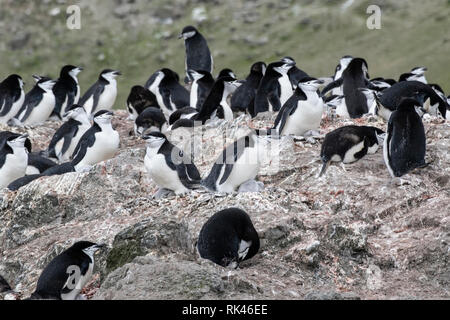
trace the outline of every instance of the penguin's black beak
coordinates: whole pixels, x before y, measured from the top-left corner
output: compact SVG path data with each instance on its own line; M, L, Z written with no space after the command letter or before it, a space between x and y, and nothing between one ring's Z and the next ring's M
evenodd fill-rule
M119 71L115 71L114 73L117 77L118 76L123 74Z
M103 243L102 244L98 244L97 243L96 248L100 249L107 248L107 245Z
M178 37L178 39L182 39L183 38L183 34L179 34Z

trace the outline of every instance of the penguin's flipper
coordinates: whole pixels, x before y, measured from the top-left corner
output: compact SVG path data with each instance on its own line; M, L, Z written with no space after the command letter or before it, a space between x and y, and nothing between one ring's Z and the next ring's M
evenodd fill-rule
M70 122L66 122L56 131L51 140L48 149L49 155L52 156L56 157L55 151L55 147L58 142L62 139L65 139L64 144L66 144L67 139L70 142L73 136L75 136L78 131L78 126L71 126L70 123L71 120L68 121ZM63 153L67 151L68 145L65 149L63 144L63 147L61 153Z
M171 104L170 95L170 91L167 89L160 89L161 94L163 102L167 109L171 110L172 109Z
M21 109L16 117L22 117L17 119L22 123L25 122L33 110L39 103L41 100L39 96L35 95L29 95L23 105Z
M10 191L16 191L20 189L22 187L43 176L42 174L35 174L33 175L27 175L17 179L10 183L7 187Z
M334 88L341 86L343 83L343 79L341 76L341 78L330 83L326 86L325 87L321 92L320 96L324 96L327 92Z
M271 92L273 93L269 94L267 98L271 105L272 105L273 111L279 111L281 108L282 107L281 104L279 97L275 92Z
M85 133L81 138L74 150L72 157L73 158L72 163L74 165L78 164L84 157L86 153L88 148L93 146L95 142L95 132L101 129L98 128L98 130L95 126L88 129Z
M10 111L13 104L13 97L12 97L8 94L6 94L3 98L0 94L0 117L2 117L4 116Z

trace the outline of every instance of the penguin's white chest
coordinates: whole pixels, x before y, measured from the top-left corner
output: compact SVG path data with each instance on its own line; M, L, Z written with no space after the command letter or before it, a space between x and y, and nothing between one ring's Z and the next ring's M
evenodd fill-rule
M91 278L93 273L94 266L94 262L91 262L85 275L80 275L80 278L73 284L71 284L75 286L74 287L69 293L65 294L61 294L61 299L64 300L75 300L78 295Z
M10 110L5 116L1 117L0 118L0 123L5 124L12 118L17 115L25 99L25 95L24 91L21 91L21 94L18 100L14 103L13 104ZM2 108L2 106L0 106L0 111Z
M115 80L111 80L109 84L106 85L102 94L101 94L99 99L97 109L96 107L95 112L102 110L112 110L113 107L117 96L117 85Z
M196 80L194 81L193 81L190 93L190 105L192 108L196 108L197 103L198 99L198 81Z
M145 166L147 171L149 175L156 184L160 187L171 190L178 194L187 191L187 189L181 182L179 178L176 170L172 170L167 164L164 155L162 154L155 153L155 151L147 147L147 152L144 161Z
M299 101L296 111L292 115L287 118L286 123L283 129L282 135L302 135L306 132L310 130L315 130L319 128L321 120L324 107L323 103L319 99L313 100Z
M345 99L342 99L340 104L336 107L336 114L342 118L346 119L349 118L350 118L346 104Z
M225 97L220 103L221 108L222 106L224 118L227 121L232 121L233 119L233 113L230 106L229 105Z
M354 155L364 149L364 140L360 142L352 147L345 153L344 158L342 162L345 163L350 163L354 162L358 160Z
M95 134L95 141L92 147L89 147L86 152L85 156L81 162L77 165L78 167L87 166L91 166L103 161L113 158L117 150L118 150L120 141L118 132L112 129L105 129Z
M27 166L28 162L28 155L24 147L19 149L14 149L14 153L7 155L5 161L3 165L0 169L0 189L7 187L10 183L19 178L23 177L26 173Z
M288 99L292 96L293 92L292 85L287 74L286 74L281 77L280 77L278 81L280 85L280 101L282 107Z
M34 107L29 116L23 123L27 125L39 124L45 122L50 116L54 108L55 104L55 97L52 91L44 93L41 100L38 105Z
M225 170L225 165L222 166L220 174L216 183L216 187L217 191L221 192L230 193L234 192L241 184L249 180L255 179L258 173L260 166L260 159L258 153L258 149L255 147L251 148L247 147L237 161L233 165L231 172L226 181L222 184L220 184L223 175Z

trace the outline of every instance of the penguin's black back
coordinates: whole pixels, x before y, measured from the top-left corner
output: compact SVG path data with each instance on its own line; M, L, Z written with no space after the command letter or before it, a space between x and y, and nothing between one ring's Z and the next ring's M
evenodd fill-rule
M259 237L254 227L250 218L246 212L237 208L230 208L214 213L203 226L200 232L197 247L202 258L208 259L220 265L225 267L232 261L239 263L238 253L239 245L242 240L252 242L248 252L243 260L251 259L258 251L260 246Z
M231 107L233 111L248 111L253 113L254 103L255 98L257 90L260 84L261 80L263 76L262 70L253 70L256 63L252 66L250 74L247 77L244 83L236 89L231 98Z
M131 90L129 95L127 99L127 105L132 105L138 114L139 114L147 108L152 107L160 108L157 101L156 96L151 92L145 88L141 86L134 86Z
M135 123L137 126L148 127L152 126L152 124L155 124L161 130L163 124L166 123L166 119L161 109L153 107L148 107L143 111L141 112L137 118L136 117Z
M358 88L365 88L367 87L363 70L360 68L363 63L363 59L355 58L350 63L343 73L343 91L348 112L351 118L359 118L364 114L368 112L367 105L367 100L365 96Z
M62 124L60 128L56 131L51 140L48 149L48 156L53 158L57 158L55 151L55 147L58 142L62 139L69 139L69 141L77 134L79 126L81 125L81 122L71 118ZM62 152L65 153L71 144L67 143L65 149L63 144Z
M28 156L28 165L34 167L38 169L40 173L42 173L46 170L52 167L57 165L56 163L51 160L40 155L35 153L29 153Z
M186 51L186 61L187 69L200 70L204 70L212 72L212 66L211 55L206 39L197 31L196 35L190 38L185 41Z

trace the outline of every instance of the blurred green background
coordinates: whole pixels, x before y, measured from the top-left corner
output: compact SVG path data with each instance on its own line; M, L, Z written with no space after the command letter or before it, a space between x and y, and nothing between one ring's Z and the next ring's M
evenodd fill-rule
M124 109L129 90L135 84L143 84L154 71L163 67L174 68L184 79L184 43L176 38L183 27L190 24L197 26L207 39L215 61L215 75L224 67L232 68L240 79L245 77L251 64L259 60L271 62L287 55L294 57L299 67L315 77L332 75L340 57L347 54L362 57L368 60L370 77L380 76L398 79L399 75L416 66L428 66L427 78L429 82L440 84L446 93L450 95L450 0L369 0L255 0L251 1L235 0L231 1L159 0L150 1L138 0L88 0L76 1L54 0L0 0L0 79L12 73L19 73L25 79L27 92L33 85L32 74L48 75L57 78L61 67L66 64L80 65L86 69L79 76L82 93L96 80L100 71L106 68L122 70L123 76L118 79L119 93L115 109ZM371 3L380 6L382 13L380 30L369 30L366 25L367 15L366 10ZM81 7L81 30L69 30L66 25L67 17L66 8L75 4Z

